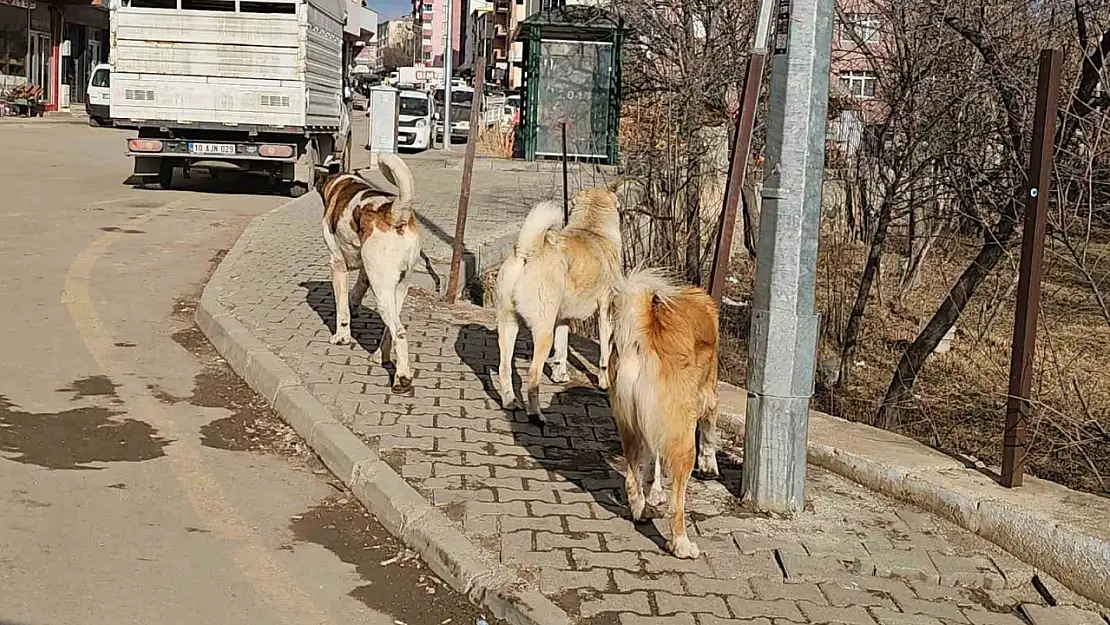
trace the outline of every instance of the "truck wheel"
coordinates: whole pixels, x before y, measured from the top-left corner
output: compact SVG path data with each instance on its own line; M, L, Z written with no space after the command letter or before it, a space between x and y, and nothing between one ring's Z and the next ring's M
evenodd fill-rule
M304 195L308 192L308 187L305 183L299 182L292 182L289 187L289 193L290 197L294 198L298 198Z
M160 166L157 181L163 190L168 190L172 188L174 169L172 162L164 159Z

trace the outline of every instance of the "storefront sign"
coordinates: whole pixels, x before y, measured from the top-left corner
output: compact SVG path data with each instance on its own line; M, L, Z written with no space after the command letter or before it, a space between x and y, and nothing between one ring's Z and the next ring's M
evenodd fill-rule
M0 5L6 5L18 8L31 10L35 9L37 5L29 0L0 0Z

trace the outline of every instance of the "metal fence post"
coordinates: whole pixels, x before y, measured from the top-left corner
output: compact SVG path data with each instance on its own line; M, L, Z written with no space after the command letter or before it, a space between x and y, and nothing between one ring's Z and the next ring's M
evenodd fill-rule
M475 63L474 95L471 108L468 141L465 151L455 232L446 298L448 304L454 304L461 287L461 270L462 258L465 247L464 239L472 182L473 167L484 99L484 81L487 63L487 38L483 38L479 43L478 56ZM492 32L492 18L487 22L486 35ZM449 131L445 128L445 136Z
M754 36L753 47L749 60L742 95L740 112L735 134L725 201L720 219L710 281L710 293L716 303L720 305L731 258L732 243L737 211L742 198L742 189L745 180L755 115L757 109L767 50L767 41L771 15L776 0L761 0Z
M1060 87L1062 55L1061 50L1042 50L1038 75L1038 86L1028 178L1028 182L1013 337L1008 397L1005 420L1001 482L1008 488L1022 486L1037 326L1043 269L1044 244L1053 159L1055 123Z
M789 516L803 511L809 400L812 395L819 319L815 312L816 272L825 148L834 0L778 0L771 72L771 101L768 125L762 212L750 338L749 385L743 468L743 497L755 510Z

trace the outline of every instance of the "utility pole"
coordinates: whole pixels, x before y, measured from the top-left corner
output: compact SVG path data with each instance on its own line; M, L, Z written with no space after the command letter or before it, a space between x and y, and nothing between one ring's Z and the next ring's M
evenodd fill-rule
M445 42L443 63L444 69L444 87L443 122L443 136L442 145L444 151L451 151L451 126L450 117L452 96L451 91L451 85L453 65L453 45L452 32L453 15L452 6L454 0L443 0L445 9Z
M768 47L768 33L776 0L761 0L756 22L752 50L749 58L741 101L740 112L735 133L725 200L718 228L716 246L710 280L710 293L715 302L720 305L731 258L732 241L738 207L741 201L750 150L751 138Z
M778 0L775 12L776 33L772 49L771 98L768 124L762 211L750 337L747 419L744 449L743 499L758 511L787 516L802 512L804 505L809 402L813 389L819 318L815 313L815 288L826 133L834 0Z

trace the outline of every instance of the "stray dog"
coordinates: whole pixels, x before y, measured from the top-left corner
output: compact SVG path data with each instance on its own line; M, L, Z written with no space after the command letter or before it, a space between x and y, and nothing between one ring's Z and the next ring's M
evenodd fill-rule
M711 476L719 473L716 460L718 395L717 389L719 344L718 309L704 289L678 286L653 269L636 271L622 283L616 295L613 339L616 351L610 370L610 401L627 463L626 490L634 522L642 518L646 502L640 475L644 461L656 461L655 487L660 486L659 459L671 477L668 510L670 537L666 547L678 558L698 558L699 550L686 534L685 491L697 457L698 471Z
M527 396L527 412L542 423L544 419L539 406L539 381L543 365L554 344L555 352L551 380L558 383L570 380L567 371L569 320L589 318L597 311L600 337L599 386L607 389L611 326L610 311L613 290L621 274L621 241L618 197L611 190L596 188L580 191L573 200L568 224L562 228L563 209L560 203L548 201L535 205L526 217L512 254L503 263L497 276L498 340L500 351L499 382L502 406L507 410L520 407L512 385L513 352L519 327L518 316L533 330L534 356L521 392Z
M413 375L410 367L406 331L399 316L409 289L409 275L420 254L419 227L412 207L414 195L411 172L402 160L394 154L380 155L379 170L399 190L395 197L353 174L338 174L327 179L319 189L324 201L323 236L330 255L330 264L337 316L335 333L331 338L331 344L344 345L352 343L350 323L352 311L359 306L368 289L373 289L377 309L386 327L380 345L370 357L375 362L389 361L391 347L396 349L394 392L404 392L411 388ZM348 297L348 272L351 268L358 271L356 284Z

